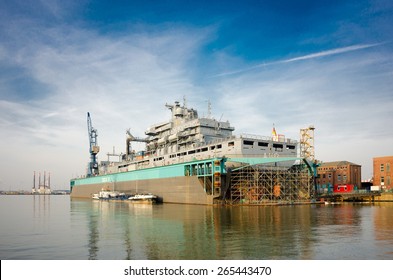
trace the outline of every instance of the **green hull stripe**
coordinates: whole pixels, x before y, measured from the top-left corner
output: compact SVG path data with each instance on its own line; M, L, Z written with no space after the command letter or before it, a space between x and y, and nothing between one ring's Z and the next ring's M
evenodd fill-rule
M90 184L110 183L141 180L159 179L185 176L185 166L187 165L211 162L212 163L216 160L220 160L223 158L210 158L212 159L201 160L197 160L189 162L156 167L111 174L85 178L80 178L71 180L71 186L85 185ZM290 161L300 160L303 158L291 157L258 158L251 157L243 158L225 158L225 161L244 163L248 165L265 164L270 163Z
M117 173L98 176L85 178L71 179L71 186L85 185L89 184L110 183L141 180L157 179L170 178L182 176L185 176L185 165L190 164L198 163L213 162L219 158L210 158L212 159L201 160L197 160L189 162L164 166L155 167L138 170Z

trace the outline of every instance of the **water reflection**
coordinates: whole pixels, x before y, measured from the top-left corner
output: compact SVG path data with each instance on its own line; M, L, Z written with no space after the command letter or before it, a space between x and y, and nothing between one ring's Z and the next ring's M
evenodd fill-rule
M98 244L99 239L98 222L99 217L98 213L96 213L92 212L91 214L90 212L89 225L89 233L90 231L89 238L89 246L88 244L89 252L89 260L93 260L97 259L97 254L99 249Z
M374 209L373 214L374 225L373 227L375 231L375 238L378 242L379 247L377 251L380 258L384 258L383 254L379 253L385 251L385 254L389 256L390 259L393 259L393 204L389 204L379 203L376 209ZM382 247L384 250L381 250Z
M51 196L49 195L33 195L32 198L33 203L33 207L32 211L34 220L39 221L44 221L50 216L51 200Z
M392 253L392 239L393 225L387 221L392 218L392 209L379 212L386 217L371 217L370 206L348 204L336 205L305 205L274 207L238 207L186 205L145 205L135 204L125 201L96 201L84 200L83 202L72 199L71 210L76 215L85 217L88 230L88 259L95 259L368 259L376 258L374 247L380 246L374 242L374 236L388 244L389 248L379 248L378 258L390 258ZM365 239L370 244L364 244ZM374 232L373 218L376 232Z

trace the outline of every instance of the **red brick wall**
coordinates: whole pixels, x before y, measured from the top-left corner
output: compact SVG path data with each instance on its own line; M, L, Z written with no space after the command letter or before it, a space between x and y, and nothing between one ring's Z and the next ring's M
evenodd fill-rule
M378 157L373 159L373 185L380 186L381 186L383 190L392 190L393 188L393 156L388 156L384 157ZM383 177L383 181L382 183L382 179Z

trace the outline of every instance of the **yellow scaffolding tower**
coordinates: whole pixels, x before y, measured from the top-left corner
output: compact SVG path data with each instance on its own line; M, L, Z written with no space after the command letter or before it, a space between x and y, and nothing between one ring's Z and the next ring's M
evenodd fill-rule
M315 127L311 124L308 128L300 129L300 157L305 158L313 162L315 161L315 154L314 139L314 135Z

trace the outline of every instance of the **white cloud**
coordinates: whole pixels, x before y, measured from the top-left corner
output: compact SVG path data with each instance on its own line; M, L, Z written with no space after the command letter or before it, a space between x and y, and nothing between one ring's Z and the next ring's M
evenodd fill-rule
M86 164L89 158L86 119L86 112L91 111L93 124L98 130L99 136L98 141L101 148L100 159L106 159L106 154L115 146L117 152L125 152L125 129L130 128L135 135L142 136L148 125L164 120L169 119L169 114L164 106L166 102L173 102L194 91L194 86L188 76L191 72L185 68L189 59L193 59L206 35L206 30L193 30L192 34L183 29L155 34L142 33L113 37L103 36L87 30L82 30L67 26L56 29L43 29L33 37L28 36L37 25L30 28L18 30L17 36L26 38L25 44L14 49L5 44L1 46L3 59L0 63L10 65L24 72L25 76L42 87L43 94L39 91L32 96L6 85L7 94L2 94L0 118L1 134L0 145L7 148L1 168L7 175L2 184L17 188L19 184L30 186L30 175L34 171L52 171L54 184L66 188L71 174L84 173ZM16 176L25 179L13 181ZM13 82L9 79L5 84Z
M368 178L372 170L372 158L376 156L393 154L393 132L391 125L393 121L392 110L393 106L392 57L385 52L369 48L367 52L354 53L348 52L344 55L333 56L326 60L301 59L295 64L279 63L259 70L249 71L229 76L221 83L219 92L226 92L220 97L223 102L223 107L227 108L237 129L265 135L270 133L272 124L275 123L278 133L284 134L288 137L298 139L300 129L312 124L315 126L315 141L317 158L324 161L347 160L363 165L364 178Z

